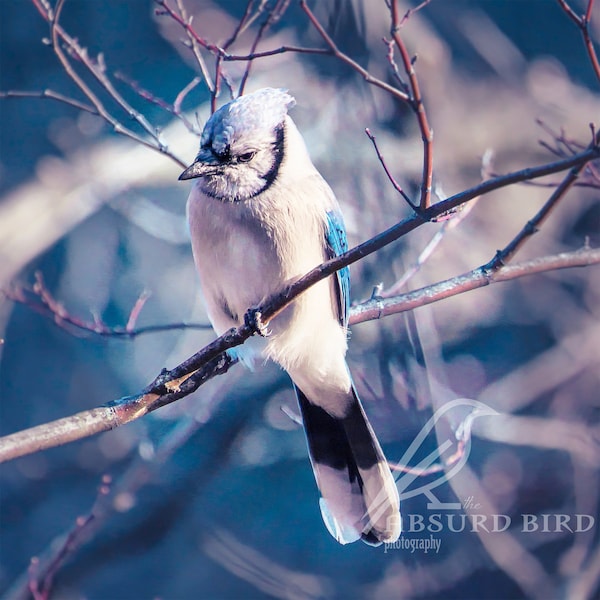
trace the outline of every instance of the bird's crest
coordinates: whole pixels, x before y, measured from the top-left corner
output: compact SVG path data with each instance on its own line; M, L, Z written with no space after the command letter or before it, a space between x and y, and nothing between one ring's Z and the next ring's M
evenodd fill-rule
M216 153L225 153L238 139L251 139L255 137L261 137L267 132L271 133L282 123L289 109L295 105L295 100L286 90L273 88L264 88L253 93L239 97L218 109L210 118L205 127L202 137L201 144L204 146L212 143L212 147Z

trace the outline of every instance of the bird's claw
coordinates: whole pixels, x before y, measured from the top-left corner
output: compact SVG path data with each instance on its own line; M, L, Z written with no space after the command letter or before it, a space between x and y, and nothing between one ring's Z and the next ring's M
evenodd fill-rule
M246 313L244 317L244 324L252 329L262 337L268 337L271 333L269 329L267 324L263 322L262 318L262 314L260 310L256 308L250 308Z

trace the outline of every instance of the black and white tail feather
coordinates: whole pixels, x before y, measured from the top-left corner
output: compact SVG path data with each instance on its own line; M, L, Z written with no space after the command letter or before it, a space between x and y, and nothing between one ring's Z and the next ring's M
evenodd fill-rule
M332 536L342 545L361 539L372 546L397 541L401 531L401 523L398 492L391 471L354 388L351 389L352 397L347 414L341 418L332 416L322 408L310 402L299 388L295 387L308 444L309 453L316 481L321 494L320 506L324 522Z

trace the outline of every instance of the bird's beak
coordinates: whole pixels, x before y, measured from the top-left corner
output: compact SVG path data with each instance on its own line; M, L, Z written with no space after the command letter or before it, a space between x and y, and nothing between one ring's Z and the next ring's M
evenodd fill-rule
M181 180L186 180L201 177L214 167L207 164L200 161L195 161L186 169L182 172L178 179Z

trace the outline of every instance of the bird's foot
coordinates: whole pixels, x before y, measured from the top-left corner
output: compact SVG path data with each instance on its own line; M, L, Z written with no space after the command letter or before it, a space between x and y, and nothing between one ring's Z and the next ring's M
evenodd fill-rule
M267 337L271 335L271 332L268 328L268 324L264 323L262 319L262 314L260 310L256 308L250 308L244 316L244 321L245 325L249 327L258 334L263 337Z

